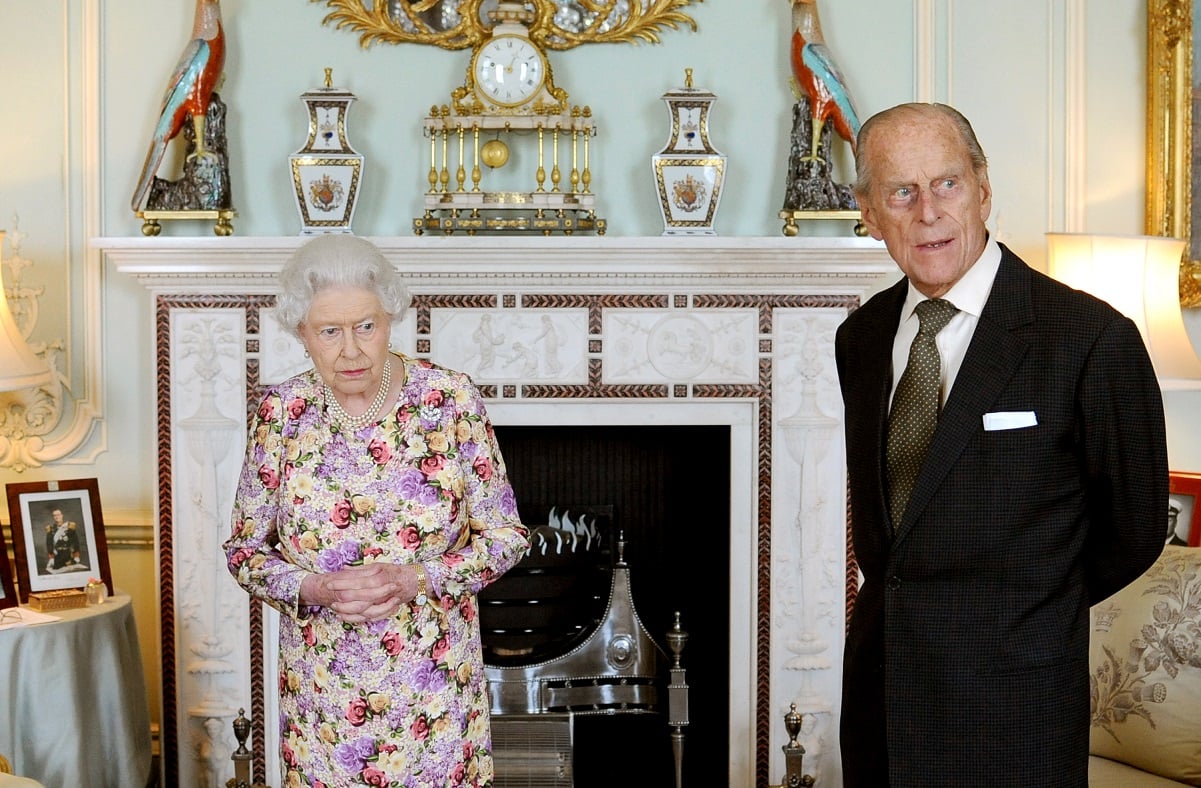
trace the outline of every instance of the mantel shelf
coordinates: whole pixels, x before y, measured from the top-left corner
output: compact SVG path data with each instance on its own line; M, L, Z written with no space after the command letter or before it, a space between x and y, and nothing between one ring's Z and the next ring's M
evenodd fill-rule
M896 270L882 244L867 238L821 237L654 237L393 236L369 238L420 287L471 278L494 279L497 289L534 278L548 284L690 284L735 289L750 287L779 286L840 290L868 288ZM272 287L281 264L310 236L282 237L173 238L109 237L93 239L92 243L115 268L154 290L247 292Z

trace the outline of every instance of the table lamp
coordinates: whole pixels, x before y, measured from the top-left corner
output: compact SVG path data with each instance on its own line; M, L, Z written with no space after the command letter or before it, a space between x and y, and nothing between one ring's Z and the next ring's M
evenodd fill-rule
M47 384L52 381L52 372L46 361L37 356L29 346L16 323L9 308L6 291L2 285L3 266L0 264L0 392L31 388ZM0 252L6 232L0 230Z
M1161 387L1166 389L1201 388L1201 364L1185 326L1179 295L1179 273L1185 241L1165 237L1047 233L1049 275L1074 288L1088 292L1106 301L1136 323L1149 350Z

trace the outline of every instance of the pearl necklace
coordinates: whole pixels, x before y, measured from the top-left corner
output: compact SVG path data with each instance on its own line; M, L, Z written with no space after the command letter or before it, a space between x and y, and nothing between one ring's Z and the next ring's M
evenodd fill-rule
M337 400L332 389L328 384L324 384L324 394L329 412L332 418L343 430L355 432L370 423L376 421L388 397L391 380L391 359L389 355L384 364L379 389L369 407L364 413L358 416L352 416L347 413Z

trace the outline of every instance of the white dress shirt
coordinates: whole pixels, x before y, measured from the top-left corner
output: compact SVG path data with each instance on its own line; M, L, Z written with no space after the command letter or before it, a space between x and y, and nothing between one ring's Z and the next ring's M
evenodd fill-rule
M990 236L980 257L942 298L950 302L959 310L938 334L935 340L940 354L940 405L945 403L959 371L1000 264L1001 252L997 242ZM910 347L918 331L920 322L914 311L917 304L927 298L910 283L906 300L902 308L899 325L895 335L892 356L893 372L890 403L908 361Z

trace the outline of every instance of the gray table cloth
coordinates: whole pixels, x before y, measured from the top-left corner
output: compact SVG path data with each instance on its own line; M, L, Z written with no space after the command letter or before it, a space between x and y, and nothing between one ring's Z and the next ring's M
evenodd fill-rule
M118 593L102 605L52 612L60 621L0 630L0 750L10 761L16 774L50 785L76 788L143 788L149 779L152 762L149 716L137 632L129 596Z

